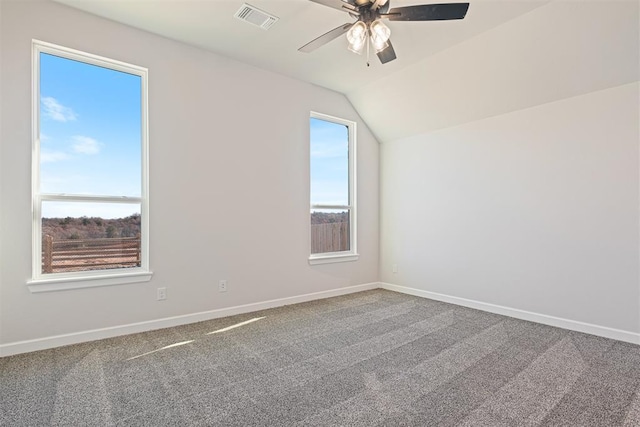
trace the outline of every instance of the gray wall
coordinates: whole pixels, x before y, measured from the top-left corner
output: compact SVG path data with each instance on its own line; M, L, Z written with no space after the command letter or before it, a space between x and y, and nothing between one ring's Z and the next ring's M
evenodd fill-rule
M1 151L1 202L0 345L164 318L335 289L378 281L378 144L345 97L340 94L262 70L244 64L56 4L45 2L9 2L1 2ZM31 255L31 38L43 40L149 68L150 140L150 257L154 277L147 283L33 294L27 289ZM307 260L309 252L309 173L308 122L310 110L358 121L358 232L360 261L310 267ZM167 287L168 299L159 303L155 297L157 287ZM217 290L218 279L228 279L229 291L221 295Z

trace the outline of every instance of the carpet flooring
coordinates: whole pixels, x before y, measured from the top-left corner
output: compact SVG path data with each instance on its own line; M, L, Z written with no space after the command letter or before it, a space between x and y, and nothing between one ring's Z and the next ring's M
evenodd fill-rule
M569 331L385 290L375 290L160 330L9 357L0 358L0 426L432 426L627 426L640 426L640 346Z

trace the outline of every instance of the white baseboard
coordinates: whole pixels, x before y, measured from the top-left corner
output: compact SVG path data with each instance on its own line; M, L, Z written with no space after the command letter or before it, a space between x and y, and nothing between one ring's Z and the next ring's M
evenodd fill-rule
M636 344L640 344L640 334L572 320L471 300L387 283L376 282L366 284L249 304L131 324L17 342L0 345L0 357L48 349L68 345L176 326L288 305L380 288L476 309L493 313L599 336Z
M516 309L488 303L431 292L418 289L395 285L387 283L380 283L380 288L449 303L493 313L561 328L603 337L636 344L640 344L640 333L631 332L562 318Z
M118 326L36 339L11 343L0 345L0 357L48 349L68 345L75 344L113 337L171 327L256 311L342 295L379 288L379 282L365 284L272 300L202 312Z

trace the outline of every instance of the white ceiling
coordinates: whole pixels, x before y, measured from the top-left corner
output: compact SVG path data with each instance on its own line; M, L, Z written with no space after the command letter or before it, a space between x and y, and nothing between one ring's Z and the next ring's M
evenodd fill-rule
M382 79L388 82L391 75L448 48L526 13L548 2L541 0L530 1L520 0L470 0L470 7L465 20L421 22L388 22L398 59L382 66L374 55L368 68L366 57L357 55L347 50L344 36L311 53L300 53L297 49L318 36L342 24L354 21L347 13L306 0L247 0L248 3L281 18L267 31L236 19L233 15L245 1L238 0L54 0L59 2L103 17L202 48L269 70L286 75L349 95ZM416 0L391 0L391 7L437 2Z

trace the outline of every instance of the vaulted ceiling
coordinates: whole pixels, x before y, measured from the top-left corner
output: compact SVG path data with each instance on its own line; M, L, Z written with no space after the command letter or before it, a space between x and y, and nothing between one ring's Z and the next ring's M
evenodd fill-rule
M398 59L383 65L373 55L367 67L367 58L350 52L344 35L311 53L300 53L298 48L327 31L354 20L347 13L307 0L246 0L252 5L278 17L279 21L266 31L235 18L234 14L243 4L244 0L54 0L78 9L192 45L263 68L337 91L346 95L381 142L392 140L566 97L638 79L638 2L521 0L469 0L470 6L465 19L453 21L407 22L388 22ZM424 0L390 0L393 7L435 2Z
M505 22L542 4L540 1L473 1L466 18L458 21L408 22L388 22L398 59L382 66L374 55L367 68L367 58L348 51L346 37L342 37L311 53L298 53L298 48L322 34L340 25L355 21L347 13L307 0L247 0L248 3L280 18L278 22L266 31L233 17L244 0L133 0L123 1L101 0L57 0L62 3L120 22L212 51L256 66L300 79L347 94L361 87L371 84L435 53ZM390 0L393 7L430 2L418 0Z

